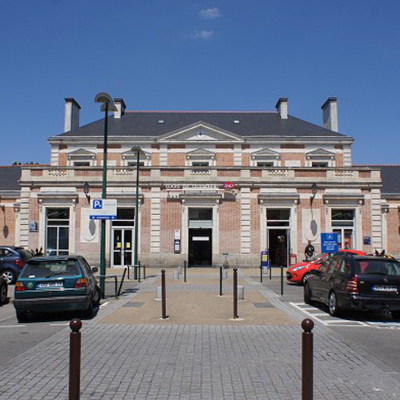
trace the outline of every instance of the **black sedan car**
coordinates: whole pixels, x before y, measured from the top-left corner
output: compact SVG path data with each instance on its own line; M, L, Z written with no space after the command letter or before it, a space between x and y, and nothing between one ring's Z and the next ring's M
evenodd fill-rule
M390 258L357 256L342 254L334 256L323 264L318 270L310 271L310 276L304 287L304 301L308 304L313 301L319 302L328 305L329 315L338 316L342 310L390 311L395 319L400 319L400 262Z

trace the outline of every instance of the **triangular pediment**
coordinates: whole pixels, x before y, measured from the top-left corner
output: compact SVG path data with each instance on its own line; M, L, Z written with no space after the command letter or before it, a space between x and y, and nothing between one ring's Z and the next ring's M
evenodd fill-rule
M275 157L280 157L280 154L277 152L267 148L266 148L259 150L251 154L252 158L261 158L272 157L277 158Z
M68 156L91 156L96 155L96 153L82 148L80 148L78 149L68 153Z
M215 153L207 150L205 149L199 148L197 149L196 149L185 154L188 157L208 158L215 157Z
M190 143L219 142L241 143L244 142L243 138L239 135L227 131L206 123L199 121L199 122L161 136L158 140L158 142Z
M315 156L330 157L334 156L334 153L326 150L322 148L318 148L318 149L311 151L305 154L308 156Z
M121 154L122 159L130 159L137 158L137 155L136 150L134 150L132 151L131 149L121 153ZM140 159L149 159L151 154L142 150L141 150L139 156Z

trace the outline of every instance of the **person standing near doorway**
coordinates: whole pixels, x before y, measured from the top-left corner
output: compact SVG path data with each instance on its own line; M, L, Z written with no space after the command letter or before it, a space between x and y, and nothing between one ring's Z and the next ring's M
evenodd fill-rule
M312 245L310 240L309 240L304 252L307 261L312 257L315 251L314 246Z

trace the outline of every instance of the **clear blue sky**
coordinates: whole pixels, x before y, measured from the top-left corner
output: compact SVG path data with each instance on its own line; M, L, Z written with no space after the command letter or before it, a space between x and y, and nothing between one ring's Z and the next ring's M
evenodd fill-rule
M400 69L400 2L396 0L335 0L247 0L112 0L2 0L0 7L1 59L0 68L1 74L0 165L7 165L15 161L49 163L50 149L46 138L63 132L64 123L64 97L74 97L81 106L81 125L103 117L93 100L97 92L106 91L114 97L123 97L129 110L274 110L278 97L289 97L289 114L319 125L323 124L320 105L330 96L338 97L340 132L356 137L353 147L353 163L399 163Z

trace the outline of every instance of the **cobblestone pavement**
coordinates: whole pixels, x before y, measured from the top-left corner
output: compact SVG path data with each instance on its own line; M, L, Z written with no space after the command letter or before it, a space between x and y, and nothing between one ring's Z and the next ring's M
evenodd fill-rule
M85 321L82 330L82 348L81 399L102 400L142 399L146 400L221 399L271 399L276 400L301 399L301 314L289 305L280 302L279 297L248 276L241 274L241 280L251 291L257 291L270 304L294 323L278 325L263 320L258 324L247 324L243 320L236 325L220 323L215 325L136 323L105 323L111 316L116 315L123 306L139 297L141 291L155 289L159 279L151 278L140 284L139 291L111 303L102 309L97 317L91 321ZM349 346L325 326L317 324L314 330L314 399L400 399L400 382L394 377L384 372L379 362ZM0 368L0 399L62 400L68 398L68 383L69 329L65 329L19 356ZM192 273L193 296L200 291ZM172 285L175 292L180 290L178 284ZM181 290L191 291L188 283ZM187 303L187 313L191 314L191 305ZM208 294L211 282L204 286Z

